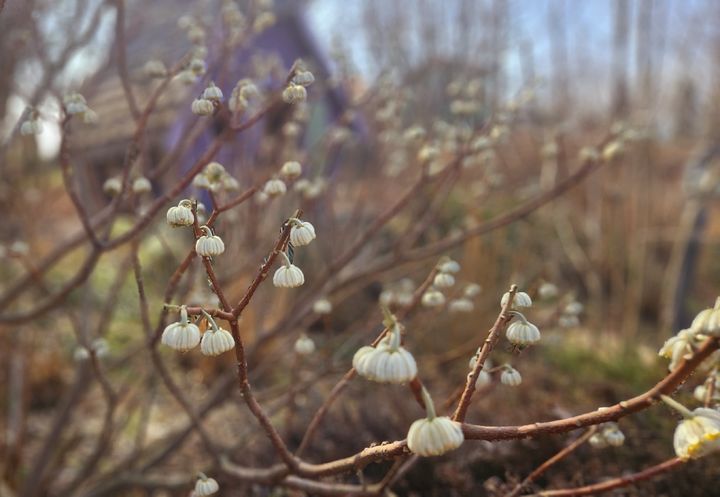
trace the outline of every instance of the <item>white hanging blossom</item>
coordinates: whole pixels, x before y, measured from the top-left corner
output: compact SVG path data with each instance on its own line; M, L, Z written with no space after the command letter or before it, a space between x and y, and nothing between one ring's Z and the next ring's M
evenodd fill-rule
M674 448L677 456L684 460L699 458L711 453L720 451L720 411L707 408L698 408L692 411L667 396L662 396L663 401L676 410L684 417L675 430L673 441Z
M517 292L514 297L512 305L512 309L528 308L532 306L532 300L528 294L524 292ZM500 303L501 307L504 307L508 301L510 297L510 292L506 292L502 297Z
M263 190L264 193L269 196L272 197L280 196L286 193L287 189L286 185L282 180L277 178L273 178L265 183Z
M474 305L472 301L467 298L463 298L451 300L448 306L448 311L452 313L466 313L474 311Z
M333 308L331 302L327 299L323 298L318 300L314 302L313 307L313 312L322 315L326 315L331 313Z
M426 307L435 307L444 305L445 301L445 296L440 291L433 287L430 287L423 295L421 301L422 305Z
M514 387L519 386L522 382L522 377L520 373L516 369L509 365L506 365L503 369L501 376L501 382L502 384Z
M314 226L311 223L294 218L290 218L290 223L292 224L290 232L290 242L295 246L304 246L309 244L316 238L316 234Z
M302 174L302 167L300 163L296 161L286 161L283 165L279 173L284 177L290 179L294 179L298 177Z
M193 493L194 497L206 497L211 495L219 491L219 486L216 480L212 478L207 477L204 473L199 473Z
M274 286L284 288L294 288L303 285L305 280L304 275L300 268L292 264L285 252L279 252L284 259L285 264L276 270L273 277L273 282Z
M179 202L177 206L172 207L167 211L166 218L168 224L173 227L191 226L194 222L194 216L191 208L192 204L190 200L184 199Z
M669 370L675 370L681 361L692 356L698 343L698 339L696 331L691 328L679 331L677 335L667 340L659 352L659 356L671 359L669 366Z
M717 337L720 336L720 297L718 297L713 308L709 308L702 311L695 317L690 327L691 330L704 335Z
M294 349L297 354L302 355L309 355L316 351L316 346L314 342L311 338L304 334L302 334L296 341L294 345Z
M432 399L427 391L423 386L422 395L426 410L426 418L414 421L408 432L407 439L408 448L414 453L422 457L437 456L458 448L464 442L464 436L460 423L456 422L445 416L437 417Z
M235 346L235 341L231 333L226 330L219 328L214 319L209 314L205 313L207 319L212 328L204 333L201 340L201 351L204 355L211 356L217 356L234 348Z
M541 300L551 300L557 297L559 293L558 287L554 284L550 282L543 282L540 286L538 290L538 294Z
M181 305L180 312L180 321L167 326L162 333L161 342L166 345L178 351L185 352L190 350L197 346L200 342L200 331L198 327L189 321L186 307Z
M358 374L370 380L385 383L395 383L399 384L406 383L414 379L417 374L417 366L414 358L410 352L400 345L401 339L400 327L397 323L393 323L385 340L381 341L377 347L366 346L359 349L353 357L353 367L357 370Z
M434 278L433 283L435 287L442 288L447 288L452 287L455 283L455 279L452 274L440 272Z
M470 283L465 286L463 293L464 297L469 298L473 298L477 296L482 292L482 288L479 284L475 283Z
M122 188L122 180L118 177L111 177L106 180L103 184L103 192L111 196L116 196L121 192Z
M197 254L203 257L213 257L222 254L225 250L225 244L219 236L213 234L212 230L207 226L203 226L199 229L205 233L197 239L195 249Z
M511 322L506 331L506 337L512 344L523 347L529 345L531 345L539 341L541 337L539 330L536 326L526 320L526 319L520 312L513 312L513 315L520 319L517 321Z
M193 114L200 116L209 116L213 114L215 109L214 105L212 101L204 98L200 98L194 100L191 105L191 110Z

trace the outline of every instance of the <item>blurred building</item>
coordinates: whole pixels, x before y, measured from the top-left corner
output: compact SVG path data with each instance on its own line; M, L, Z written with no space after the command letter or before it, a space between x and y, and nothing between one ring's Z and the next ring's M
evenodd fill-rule
M132 88L141 109L160 80L148 79L143 68L149 59L160 59L168 68L177 63L193 47L184 31L178 27L178 19L185 15L194 15L206 24L207 74L196 83L189 86L174 79L160 100L148 123L139 167L146 173L158 165L169 150L183 141L182 152L173 164L165 164L177 173L177 161L184 170L200 156L224 123L216 122L205 132L186 143L189 131L199 118L190 112L191 103L211 81L215 81L228 99L238 79L251 78L262 91L281 88L290 68L300 57L316 75L316 82L308 91L309 107L298 141L314 142L331 121L336 120L347 108L347 97L339 86L323 83L329 81L329 65L326 53L316 42L302 8L304 2L285 1L275 2L276 23L229 50L230 61L223 56L223 47L227 30L219 16L221 1L200 2L189 0L155 0L151 2L138 0L128 2L126 16L126 59ZM97 192L88 201L98 205L107 202L101 192L102 182L119 172L135 128L118 71L116 51L113 47L107 66L88 81L82 90L91 108L97 112L99 119L97 125L80 127L74 134L73 146L79 149L85 167L93 170L77 176L91 183L83 186L86 192ZM224 146L217 160L230 167L238 178L242 180L243 168L252 166L261 144L272 144L272 137L280 134L295 107L281 105L232 143ZM270 70L258 71L258 65L270 66ZM256 78L259 72L265 73L261 79ZM205 7L205 12L198 11L198 7Z

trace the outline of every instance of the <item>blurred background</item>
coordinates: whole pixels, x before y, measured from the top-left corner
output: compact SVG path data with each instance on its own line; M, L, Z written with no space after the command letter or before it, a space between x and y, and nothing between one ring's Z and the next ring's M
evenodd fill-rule
M175 319L161 314L167 283L193 243L190 232L168 228L162 213L183 198L195 198L211 209L278 174L284 161L300 161L304 172L279 199L259 193L219 217L216 228L229 250L214 263L230 300L239 300L274 243L283 221L299 207L318 230L318 240L295 255L308 283L290 292L262 284L239 324L248 347L252 384L293 451L313 414L348 367L355 349L371 341L381 328L378 299L400 309L442 256L452 257L462 267L441 306L419 308L407 317L408 343L438 406L464 381L469 360L497 315L500 296L514 282L537 302L528 315L544 335L540 345L521 353L502 343L492 357L493 365L512 363L524 376L520 388L499 385L495 374L472 405L468 422L492 425L521 424L582 413L642 393L664 375L667 365L656 350L717 297L720 175L720 3L712 0L417 0L409 1L125 0L0 0L0 262L1 495L189 495L191 478L210 464L203 444L174 397L171 382L186 395L223 451L244 465L270 465L274 455L240 399L231 354L213 358L163 351L151 362L133 269L139 259L153 328ZM459 452L416 464L393 489L399 495L501 495L571 439L564 436L506 443L466 443ZM342 400L334 405L304 456L316 463L347 456L374 442L403 439L408 425L423 413L406 392L354 380ZM582 449L538 480L539 489L579 485L641 469L672 455L673 416L658 407L620 423L627 440L622 448ZM231 102L242 79L249 79L258 90L232 118L240 123L262 112L257 124L225 141L215 158L236 182L211 194L196 184L152 210L228 128L228 116L197 117L190 105L213 80ZM702 460L617 495L712 495L720 472L711 460ZM601 166L528 216L490 229L488 222L534 200L575 175L588 157L600 157ZM149 212L149 226L120 246L95 255L68 191L72 190L101 236L121 237ZM191 262L172 303L217 307L199 261ZM305 103L284 106L277 98L298 58L315 75ZM220 477L223 495L282 495L286 491ZM71 92L81 92L91 111L63 126L62 101ZM149 189L119 193L110 186L122 176L149 179ZM317 347L309 358L293 352L293 343L307 334ZM679 395L690 404L703 375L696 375ZM471 283L483 287L464 307L456 304ZM391 463L366 467L367 479L380 479ZM312 310L319 298L332 302L329 315Z

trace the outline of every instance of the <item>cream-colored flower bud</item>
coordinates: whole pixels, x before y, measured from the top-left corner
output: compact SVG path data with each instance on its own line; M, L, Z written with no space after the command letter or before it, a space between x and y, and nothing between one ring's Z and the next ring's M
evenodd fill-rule
M223 98L223 94L220 88L216 86L214 82L211 82L205 89L202 94L202 98L206 100L215 101L220 102Z
M294 349L297 354L302 355L309 355L315 352L316 348L314 341L311 338L304 334L302 334L296 341L294 345Z
M445 296L438 290L432 287L423 294L421 301L422 305L426 307L435 307L444 305L445 301Z
M283 165L280 171L281 175L289 179L293 179L299 177L302 172L302 168L300 163L296 161L286 161Z
M484 369L479 371L478 376L475 383L475 390L480 390L484 387L492 383L492 378L490 374Z
M698 343L697 333L691 328L679 331L677 335L667 340L659 352L660 356L671 359L669 366L669 370L675 370L682 360L686 359L692 356L695 348Z
M528 294L524 292L517 292L514 297L511 309L528 308L532 306L532 300ZM503 307L507 304L509 298L511 293L507 292L502 296L500 305Z
M238 191L240 188L240 184L238 180L228 174L227 174L222 177L221 184L222 188L226 191Z
M451 259L446 259L439 263L438 268L440 272L445 273L458 273L461 268L460 264L456 261Z
M401 340L399 325L394 324L389 331L386 338L378 344L377 348L369 347L363 347L357 351L353 359L353 365L360 375L372 381L401 384L409 382L417 376L417 366L414 358L410 352L400 345Z
M584 307L582 303L576 301L572 301L565 306L562 312L567 315L576 316L580 315L584 311Z
M447 288L452 287L455 283L455 278L451 274L447 273L439 272L434 278L433 283L435 287L442 288Z
M143 72L147 78L165 78L167 75L167 70L164 63L157 59L152 59L147 61L143 67Z
M185 352L190 350L197 346L200 342L200 331L198 327L189 321L186 308L182 306L180 312L180 321L167 326L162 333L161 342L166 345L178 351Z
M121 192L122 188L122 180L118 177L111 177L106 180L103 184L103 192L108 195L113 196L117 195Z
M466 313L474 311L474 305L472 301L465 297L457 299L451 300L448 306L448 311L452 313Z
M549 282L545 282L540 285L538 292L538 296L543 300L551 300L557 297L559 293L559 288L554 284Z
M414 453L422 457L437 456L458 448L464 442L464 435L460 423L456 422L445 416L437 417L432 400L423 386L422 394L427 414L426 418L414 421L408 432L407 439L408 448Z
M203 76L206 72L206 64L202 57L194 57L190 62L188 66L188 70L195 76Z
M282 288L294 288L303 285L305 280L304 275L300 268L291 263L285 252L280 252L285 261L284 265L277 269L273 277L273 282L274 286Z
M607 447L608 443L604 436L600 433L595 433L590 437L589 442L592 447L596 449L602 449Z
M614 447L618 447L623 445L625 440L625 436L616 423L612 422L607 422L603 427L602 431L602 435L606 441L609 445Z
M208 477L202 473L199 473L198 478L193 493L193 497L206 497L218 492L219 486L216 480Z
M306 87L311 85L315 80L314 75L309 71L305 70L301 70L296 72L292 79L292 83Z
M201 353L208 356L217 356L234 348L235 346L235 342L231 333L223 329L218 327L214 321L211 321L212 328L204 333L201 340Z
M290 235L290 242L295 246L305 246L312 242L316 237L314 226L311 223L297 220L291 228Z
M188 200L181 200L177 206L172 207L167 211L166 218L168 224L173 227L191 226L194 222L194 218L191 206L191 202Z
M677 456L684 460L699 458L711 453L720 451L720 411L707 408L698 408L691 411L673 399L663 395L662 400L682 414L684 420L680 422L675 431L673 441L674 448Z
M519 371L508 365L503 370L501 374L501 383L512 387L519 386L522 382L522 377Z
M508 326L506 333L506 337L512 344L523 347L529 345L531 345L539 341L541 337L539 330L536 326L526 320L520 313L515 314L521 319L519 321L515 321Z
M600 156L599 152L593 147L582 147L579 153L579 158L582 162L598 160Z
M42 122L37 119L29 119L24 121L21 125L20 130L21 135L25 136L36 135L40 134L42 132L43 128Z
M97 113L93 110L89 108L88 107L82 115L84 124L95 124L99 121L99 117Z
M293 185L293 190L302 193L312 186L312 184L309 179L303 178L299 180Z
M194 100L191 106L192 113L196 115L203 116L211 116L214 112L214 106L212 101L202 98Z
M281 196L287 192L287 188L284 182L281 179L275 178L266 182L263 188L263 192L267 195L271 197Z
M148 193L152 190L152 186L150 180L143 176L138 177L133 181L132 188L133 193L138 194L138 195Z
M566 315L564 314L559 317L558 321L558 325L563 328L572 328L576 327L580 325L580 321L577 315Z
M227 173L223 165L216 161L212 161L204 168L203 173L210 183L215 183L220 182L227 174Z
M323 299L316 300L313 305L313 312L322 315L326 315L331 313L333 308L331 302L325 298L321 298Z
M82 114L86 112L88 108L85 98L79 93L74 92L64 96L63 103L65 110L68 115Z
M202 189L211 190L215 190L214 185L212 184L204 173L200 173L193 178L192 185L197 188Z
M713 308L709 308L702 311L695 317L691 325L690 329L698 333L715 337L720 336L720 297L718 297Z
M183 84L187 86L195 84L197 80L197 75L190 70L183 70L176 75L176 80Z
M418 152L417 159L422 163L429 162L437 158L439 154L439 150L437 147L430 145L424 145Z
M307 97L307 92L304 86L299 85L291 83L283 90L282 95L283 101L289 104L297 103L306 101Z
M473 298L477 296L481 293L482 287L478 284L474 283L470 283L465 286L463 293L464 297L469 298Z
M604 161L610 162L620 157L624 150L624 146L622 142L623 141L615 140L609 143L603 148L602 153L602 157Z
M195 247L196 252L199 256L206 257L211 257L219 255L225 251L225 247L224 243L220 237L214 234L210 228L206 226L202 226L200 230L206 232L197 239Z
M276 17L274 13L269 11L265 11L260 13L255 19L253 23L253 30L255 34L260 33L264 31L276 23Z

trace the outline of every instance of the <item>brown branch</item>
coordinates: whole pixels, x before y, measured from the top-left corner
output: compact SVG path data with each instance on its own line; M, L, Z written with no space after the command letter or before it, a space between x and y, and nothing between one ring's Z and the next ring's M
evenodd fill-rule
M509 313L513 303L514 297L517 291L517 285L512 285L509 291L509 298L503 307L491 329L490 329L479 353L475 364L472 371L467 377L466 384L455 412L452 417L453 420L463 423L475 389L475 385L480 372L483 368L486 361L496 344L505 328L512 317Z
M316 412L308 426L304 434L296 454L299 457L309 445L317 429L333 403L338 398L349 382L353 379L356 374L356 370L351 367L338 382L333 388L328 396ZM420 286L414 292L411 300L408 305L397 313L398 320L401 320L408 316L419 304L423 295L431 285L438 271L437 265L430 272L428 276ZM386 327L373 341L371 345L376 346L389 330Z
M125 5L124 0L115 0L116 13L115 32L116 39L115 42L118 72L130 113L135 120L138 120L141 114L130 84L127 64L126 49L125 24Z
M517 497L523 489L528 487L528 485L534 481L551 467L565 458L591 438L593 434L597 431L597 426L593 426L582 435L544 462L534 470L510 492L505 495L505 497Z
M544 491L527 497L571 497L596 494L632 485L638 482L650 479L656 476L678 468L687 462L679 458L673 458L639 472L629 475L586 486L568 489Z

